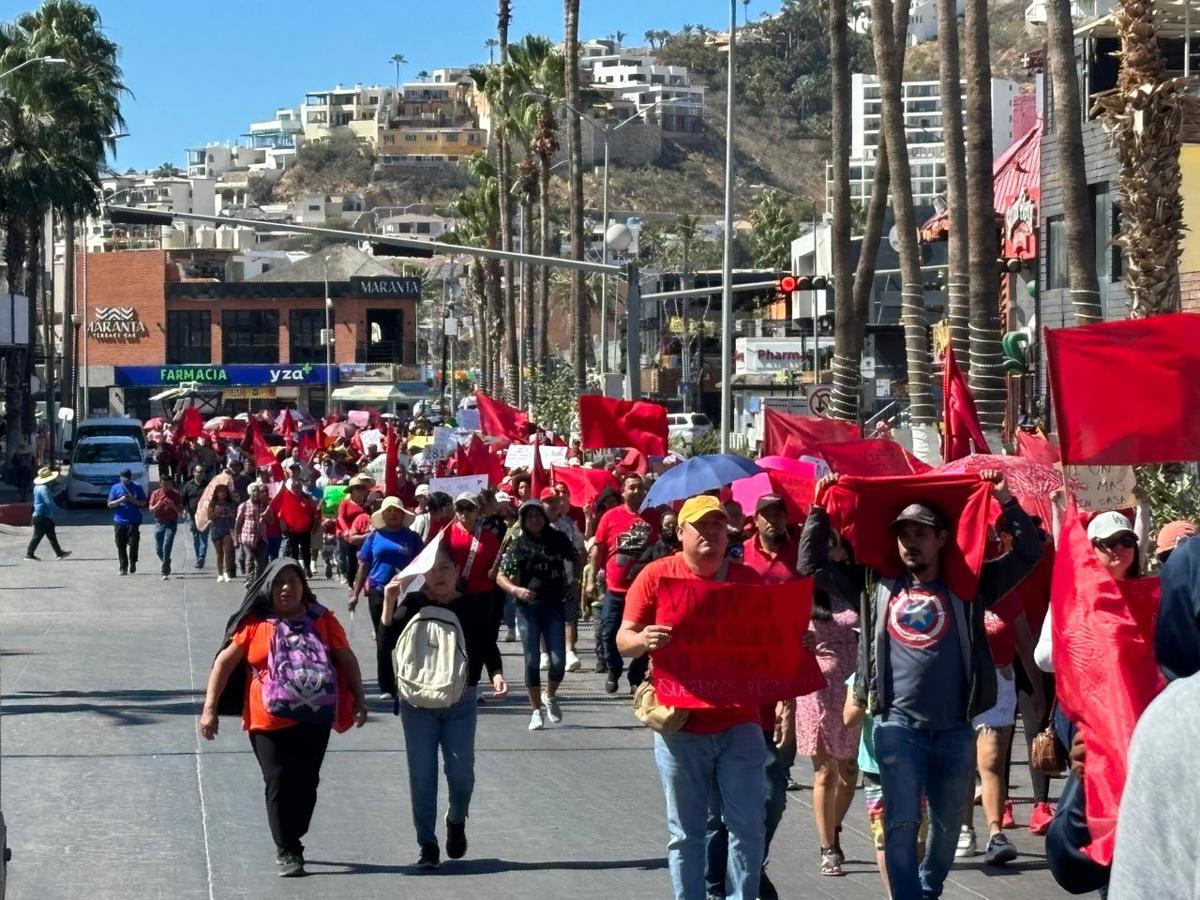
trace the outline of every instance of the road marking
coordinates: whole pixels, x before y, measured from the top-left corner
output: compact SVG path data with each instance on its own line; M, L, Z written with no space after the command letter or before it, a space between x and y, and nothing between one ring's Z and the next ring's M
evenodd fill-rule
M193 735L196 749L195 766L199 798L209 900L215 900L213 869L209 837L207 812L204 794L201 761L201 749L197 715L194 719ZM187 599L188 592L186 582L183 587L183 603L188 669L189 687L194 697L196 689L194 675L191 635Z

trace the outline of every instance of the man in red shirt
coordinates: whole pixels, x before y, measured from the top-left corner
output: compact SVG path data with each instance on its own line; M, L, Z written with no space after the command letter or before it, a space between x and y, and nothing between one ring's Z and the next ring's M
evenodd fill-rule
M786 506L782 496L770 493L759 498L755 507L754 525L757 531L743 545L744 562L760 574L768 582L781 582L798 578L797 563L799 543L789 535Z
M182 496L175 488L173 475L168 473L160 475L160 486L149 496L148 507L155 520L155 542L157 555L161 562L161 572L163 580L167 580L171 573L171 556L180 514L183 508Z
M465 594L493 596L496 584L489 574L499 551L499 541L492 532L482 524L478 498L470 492L462 492L454 499L454 519L446 533L445 543L460 573L460 583Z
M680 732L654 735L655 754L667 805L669 867L676 900L705 897L706 835L710 789L720 792L722 818L728 831L727 894L733 897L757 897L764 852L766 781L763 774L767 756L758 706L740 706L691 711ZM728 546L727 515L716 497L702 495L687 500L677 515L681 552L649 563L639 574L627 594L616 643L622 654L642 659L671 640L671 628L657 623L656 594L663 578L725 581L754 586L764 582L750 567L725 559Z
M366 511L366 504L368 493L374 482L370 475L360 474L349 480L348 493L339 503L336 518L336 528L339 572L349 588L353 586L357 573L357 549L347 541L347 537L352 531L355 520Z
M622 481L624 505L614 507L604 514L596 530L589 558L592 576L603 569L605 576L605 595L600 624L607 665L606 691L611 694L617 691L624 664L616 643L616 635L624 615L625 598L630 586L630 571L647 547L658 539L658 528L639 511L646 491L642 476L628 473ZM644 680L647 663L645 659L636 658L630 665L628 677L632 692ZM591 593L590 586L584 592Z

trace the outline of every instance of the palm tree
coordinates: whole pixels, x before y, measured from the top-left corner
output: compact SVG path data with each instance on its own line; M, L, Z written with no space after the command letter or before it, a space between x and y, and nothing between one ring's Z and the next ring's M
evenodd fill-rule
M882 126L890 174L892 202L897 227L902 285L902 302L901 319L905 335L910 418L914 426L928 426L937 420L930 392L930 366L928 336L912 188L905 124L902 105L900 75L893 63L897 51L892 0L871 0L875 61L880 85Z
M969 239L970 384L984 432L998 433L1003 426L1006 404L1006 392L999 312L998 232L994 210L993 145L991 121L991 73L986 0L967 0L965 30L967 211Z
M169 162L165 161L154 169L151 175L156 178L167 178L175 176L175 167Z
M946 166L948 232L947 315L951 345L956 361L963 372L970 372L968 318L969 314L968 243L968 205L962 107L959 43L956 0L937 0L940 87Z
M499 200L502 250L513 251L512 241L513 213L511 198L512 186L512 151L508 136L508 122L510 99L508 86L509 54L509 31L512 15L512 0L498 0L497 15L500 58L497 73L497 91L493 109L495 114L499 168ZM517 335L515 325L517 318L514 263L510 260L504 262L505 316L511 327L506 331L505 353L506 395L509 402L515 404L520 394Z
M400 67L407 64L408 61L402 53L397 52L388 60L395 65L396 74L395 75L395 88L398 94L400 85Z
M582 260L584 251L584 213L581 121L576 111L580 104L579 61L579 18L580 0L564 0L564 57L568 131L570 232L573 260ZM573 315L573 358L576 393L582 396L587 385L587 347L590 335L590 314L583 271L572 269L571 288L571 304Z
M657 50L656 43L658 37L658 30L651 29L644 32L644 38L647 42L651 50Z
M1086 173L1080 161L1084 159L1081 100L1076 68L1072 14L1072 0L1047 0L1047 51L1050 74L1055 137L1058 149L1058 174L1066 235L1068 285L1077 325L1103 321L1098 280L1094 260L1094 233Z
M488 48L489 54L489 64L494 64L494 51L498 44L498 40L493 37L489 37L484 42L484 46Z
M1121 64L1116 88L1096 98L1106 128L1116 145L1120 166L1118 182L1121 198L1121 228L1116 240L1126 256L1125 282L1130 294L1130 317L1139 318L1180 309L1179 264L1183 209L1179 159L1181 139L1180 82L1167 76L1152 4L1120 0L1112 18L1121 43Z
M832 193L830 234L835 316L834 386L831 406L836 417L857 419L860 380L857 357L852 355L852 346L860 327L854 323L852 311L850 174L849 165L851 138L850 62L848 42L848 0L831 0L829 7L830 53L832 112ZM816 236L814 232L814 262L816 258ZM858 341L860 354L862 341L859 336ZM814 323L818 313L813 309Z

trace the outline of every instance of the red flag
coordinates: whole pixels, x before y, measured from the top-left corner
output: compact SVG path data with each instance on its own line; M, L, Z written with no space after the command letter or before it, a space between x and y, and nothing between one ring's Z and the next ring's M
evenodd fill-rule
M802 522L807 516L814 498L816 479L811 477L779 470L768 470L766 473L774 491L783 497L787 509L789 522ZM752 513L751 509L745 512Z
M533 453L531 469L530 498L535 499L540 499L541 491L552 483L541 459L539 438L535 437L533 443Z
M504 476L504 469L502 461L488 450L486 446L477 435L472 435L466 446L467 455L470 461L471 474L487 474L489 481L489 485L494 488L499 485Z
M389 422L386 429L385 450L384 493L386 497L399 496L399 482L397 470L399 461L398 438L394 426Z
M482 392L476 391L477 408L480 415L481 428L484 434L491 436L502 437L514 442L525 442L528 437L529 418L527 414L516 408L491 398Z
M310 429L301 432L297 444L297 448L300 459L306 462L310 461L314 453L321 448L321 441L316 430Z
M1015 436L1016 451L1018 456L1049 465L1060 462L1060 454L1058 450L1041 431L1029 432L1019 429Z
M1200 418L1194 414L1200 402L1200 315L1181 313L1046 331L1047 362L1064 464L1139 464L1200 459Z
M291 490L285 485L273 496L269 504L269 509L274 512L284 530L301 533L311 530L316 509L314 501L306 495L299 494Z
M650 465L648 460L644 454L638 450L634 449L630 449L616 466L616 471L618 475L622 475L626 473L631 473L645 476L650 470Z
M648 456L662 456L667 453L668 445L667 411L664 406L646 401L629 401L612 399L598 395L584 395L579 398L580 429L583 449L633 448Z
M594 502L606 489L611 488L619 492L620 484L612 473L603 469L591 469L578 466L552 466L551 476L553 483L565 485L569 492L571 506L585 508Z
M1091 860L1102 865L1111 864L1119 804L1126 777L1128 749L1137 720L1165 683L1155 661L1153 646L1122 588L1097 558L1072 497L1063 518L1052 582L1051 605L1053 651L1058 699L1065 713L1080 729L1087 747L1087 776L1084 781L1088 826L1093 842L1084 849ZM1131 591L1141 596L1141 587L1133 581Z
M763 455L790 455L794 458L800 455L812 455L817 445L828 442L842 442L862 438L861 428L856 424L839 420L795 415L781 412L768 407L763 410ZM793 449L800 452L788 453L789 436L796 438Z
M257 467L270 467L277 463L275 455L264 440L259 423L253 419L248 422L246 432L246 439L243 445L253 454Z
M974 399L965 377L959 368L953 353L947 352L945 356L943 386L943 403L944 431L942 445L943 461L948 463L972 454L987 454L991 452L984 437L976 409Z
M471 458L465 445L459 443L449 458L449 467L454 476L460 476L474 474Z
M896 441L889 439L862 439L853 441L821 444L816 453L826 461L832 471L841 475L904 475L921 474L930 470L930 466L909 453Z
M177 447L186 440L203 436L204 418L195 406L188 405L183 410L175 426L174 442Z
M973 474L955 475L926 474L874 478L843 476L827 491L825 502L833 527L853 546L856 561L877 570L886 577L900 577L904 570L890 524L904 507L912 503L925 503L940 512L950 524L952 534L943 552L942 565L943 578L954 593L964 600L974 600L984 557L989 525L993 518L991 506L992 485Z

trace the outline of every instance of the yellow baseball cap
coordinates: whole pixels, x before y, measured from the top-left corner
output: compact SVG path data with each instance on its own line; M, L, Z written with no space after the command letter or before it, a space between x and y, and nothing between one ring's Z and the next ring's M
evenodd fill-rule
M719 499L711 495L699 495L690 498L685 502L678 513L677 520L680 525L696 522L713 513L719 514L722 518L727 520L728 516Z

